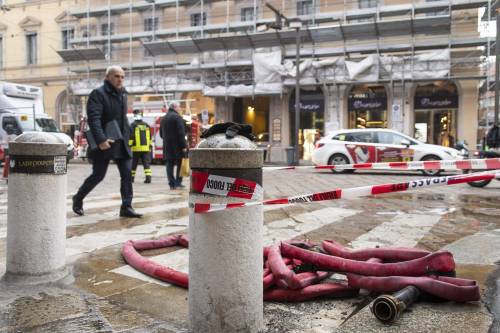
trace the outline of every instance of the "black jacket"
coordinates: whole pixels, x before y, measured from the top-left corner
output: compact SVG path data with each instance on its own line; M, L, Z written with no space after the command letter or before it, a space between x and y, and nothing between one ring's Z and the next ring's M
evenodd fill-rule
M162 117L160 124L160 135L163 140L163 151L164 159L179 159L184 157L183 149L187 148L187 145L185 137L185 125L184 121L180 115L173 109L169 109L166 115Z
M131 158L132 154L127 142L130 135L130 127L127 118L127 93L125 89L118 91L108 82L104 80L104 84L90 93L87 104L87 110L88 124L97 144L103 143L107 138L105 134L104 129L107 123L113 120L117 121L120 127L124 139L116 142L112 144L110 149L105 151L97 149L91 152L89 157L95 159L99 158L108 159L122 159Z

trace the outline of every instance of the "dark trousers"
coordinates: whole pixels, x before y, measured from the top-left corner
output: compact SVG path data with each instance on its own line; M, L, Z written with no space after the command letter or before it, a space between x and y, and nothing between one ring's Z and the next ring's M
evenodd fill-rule
M182 161L182 159L178 158L180 159L167 159L166 162L166 169L168 181L170 187L174 187L179 186L182 182L182 178L180 177L180 173ZM176 175L174 179L174 176L174 166L176 166Z
M147 176L152 176L152 172L150 164L151 164L151 153L149 152L133 152L132 165L132 177L135 177L137 167L140 161L141 161L144 168L145 174Z
M92 164L93 168L92 173L84 182L75 196L75 199L81 201L103 180L106 174L110 161L109 159L93 159ZM120 189L123 206L131 206L133 195L133 190L131 178L131 158L121 159L114 160L117 166L120 174L121 180Z

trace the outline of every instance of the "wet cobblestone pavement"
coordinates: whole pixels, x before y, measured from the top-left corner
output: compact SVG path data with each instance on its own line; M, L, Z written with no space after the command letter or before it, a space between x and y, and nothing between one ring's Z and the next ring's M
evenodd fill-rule
M308 204L266 207L264 216L266 244L295 237L302 237L317 241L331 239L356 248L377 246L414 246L430 250L448 249L455 255L458 276L478 280L483 295L482 302L465 304L424 302L416 304L392 326L380 324L372 315L368 306L371 296L365 295L350 299L330 299L294 304L265 303L266 332L488 332L493 320L489 307L496 300L496 264L500 259L500 182L495 181L483 189L473 188L465 184L424 189L413 192L390 194L358 200L345 200ZM155 238L174 233L188 233L187 190L169 191L162 165L153 167L153 184L142 184L140 171L136 177L134 206L146 216L140 220L119 218L118 172L112 166L106 179L85 201L86 216L77 218L71 211L69 200L91 168L85 164L70 164L68 176L67 261L73 273L64 283L39 286L16 286L0 283L0 333L9 332L185 332L187 328L187 291L155 280L135 271L125 264L120 254L121 246L125 240ZM287 170L264 173L266 197L280 197L348 187L404 181L423 178L420 173L382 173L364 171L349 175L338 175L327 171ZM159 262L187 272L187 249L174 247L143 252ZM0 185L0 275L5 268L5 254L7 186Z

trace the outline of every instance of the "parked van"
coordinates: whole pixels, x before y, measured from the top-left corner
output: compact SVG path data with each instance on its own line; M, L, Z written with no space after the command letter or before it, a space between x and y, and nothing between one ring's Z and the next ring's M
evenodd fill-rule
M38 87L0 81L0 144L3 149L8 150L8 142L12 140L17 136L23 133L30 132L49 132L60 138L67 146L67 160L71 159L74 155L74 148L72 139L67 135L59 131L56 123L44 110L42 89Z

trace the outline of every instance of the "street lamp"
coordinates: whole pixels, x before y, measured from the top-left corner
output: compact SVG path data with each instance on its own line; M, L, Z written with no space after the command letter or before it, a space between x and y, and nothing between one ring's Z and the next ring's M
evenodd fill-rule
M303 25L302 19L297 18L289 19L284 15L277 9L267 2L266 5L269 9L275 13L276 17L276 21L270 24L269 27L278 30L282 30L282 20L284 20L287 27L291 29L295 29L296 33L296 58L295 62L296 66L296 73L295 96L295 118L294 122L295 126L294 134L294 152L295 150L293 165L299 165L300 158L299 157L300 149L299 151L300 115L300 46L301 42L300 37L300 31ZM258 32L263 30L259 29L259 25L257 28Z

